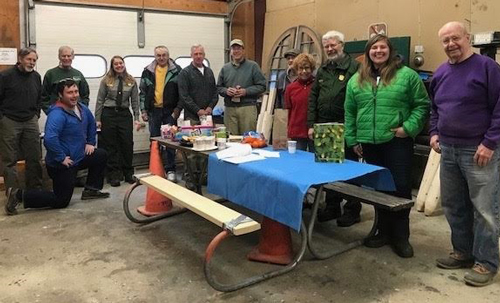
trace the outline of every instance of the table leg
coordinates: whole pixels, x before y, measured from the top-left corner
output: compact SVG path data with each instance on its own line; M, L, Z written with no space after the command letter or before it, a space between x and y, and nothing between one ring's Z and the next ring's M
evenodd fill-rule
M185 168L187 171L188 179L195 187L195 192L201 195L202 195L201 175L197 179L192 168L189 162L189 160L186 152L181 150L181 154L183 159Z
M206 158L204 158L201 167L200 176L199 174L197 189L199 194L202 195L202 187L204 175L205 175L207 171L208 161L208 157Z
M144 224L150 223L169 217L185 212L188 209L181 208L173 209L166 213L145 218L138 218L134 217L130 211L129 204L129 200L132 193L137 187L141 185L140 180L137 179L136 183L132 184L127 191L124 197L123 204L123 208L126 215L129 220L135 223L139 223Z
M307 236L305 224L302 221L301 226L301 247L293 260L289 264L282 268L259 275L253 276L239 282L231 284L221 284L213 277L210 268L210 261L218 245L226 238L230 235L228 231L224 230L215 237L208 246L205 255L204 272L206 279L210 286L219 291L224 292L230 292L279 276L289 272L294 269L303 258L307 245Z
M359 246L363 243L364 239L374 235L376 231L378 216L377 208L375 206L375 211L374 222L372 227L369 233L365 238L353 241L346 244L336 249L332 250L328 252L321 252L316 249L313 244L314 244L312 237L314 227L317 215L320 199L321 193L323 190L323 186L320 186L316 192L315 200L313 206L312 215L309 224L307 232L307 241L309 250L314 257L321 260L329 258L335 256Z

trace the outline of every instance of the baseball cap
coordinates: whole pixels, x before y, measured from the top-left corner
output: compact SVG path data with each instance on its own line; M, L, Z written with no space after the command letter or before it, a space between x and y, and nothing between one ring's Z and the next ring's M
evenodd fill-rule
M288 49L284 54L283 56L286 58L288 56L292 56L296 57L297 56L301 53L300 50L293 48L292 49Z
M238 46L244 47L244 44L242 40L240 39L233 39L232 41L231 39L230 46L236 45L240 45Z

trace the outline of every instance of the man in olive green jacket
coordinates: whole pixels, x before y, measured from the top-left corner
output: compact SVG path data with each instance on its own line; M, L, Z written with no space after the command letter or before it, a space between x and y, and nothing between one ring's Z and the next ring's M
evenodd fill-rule
M313 139L313 124L318 123L337 122L344 123L344 106L346 87L349 80L358 70L359 63L348 54L343 51L344 45L344 35L336 31L329 31L322 38L323 47L327 56L327 61L318 69L315 81L312 87L309 98L307 118L307 122L309 129L308 134L310 139ZM326 196L326 201L327 205L325 209L318 212L318 221L322 222L337 218L337 225L344 227L350 226L360 221L360 216L361 204L357 201L348 201L344 207L344 213L340 218L341 212L340 205L342 198L337 196L332 192L327 191ZM357 160L357 156L352 151L346 148L346 158L352 160Z

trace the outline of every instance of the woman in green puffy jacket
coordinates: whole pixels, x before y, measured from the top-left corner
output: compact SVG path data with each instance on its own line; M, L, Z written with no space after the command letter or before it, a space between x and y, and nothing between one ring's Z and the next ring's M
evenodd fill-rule
M395 196L411 199L411 178L412 170L411 166L413 151L413 138L421 131L428 116L430 102L424 86L418 74L410 68L403 66L398 58L388 37L384 35L376 35L367 42L364 53L365 59L359 71L350 80L347 87L345 106L345 134L347 146L354 149L355 153L364 158L368 163L388 168L393 176L396 187ZM386 211L378 209L379 217L376 235L365 240L365 246L375 248L390 244L397 255L404 258L413 257L413 249L409 241L409 209L395 212Z

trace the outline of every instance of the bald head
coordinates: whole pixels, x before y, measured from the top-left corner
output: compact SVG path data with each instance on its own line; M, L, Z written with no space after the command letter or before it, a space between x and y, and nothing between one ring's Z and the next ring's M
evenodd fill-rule
M456 64L461 62L467 59L473 54L472 49L470 43L470 35L467 30L464 24L460 22L455 21L446 23L438 32L438 36L445 52L448 57L451 64Z
M456 21L452 21L447 23L438 31L438 36L441 37L442 33L450 30L451 29L456 30L456 31L461 33L464 35L469 35L468 31L464 24L464 23Z

